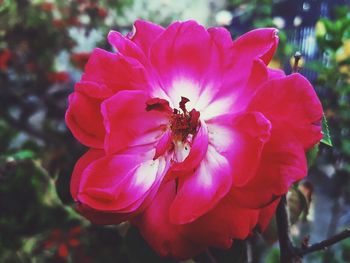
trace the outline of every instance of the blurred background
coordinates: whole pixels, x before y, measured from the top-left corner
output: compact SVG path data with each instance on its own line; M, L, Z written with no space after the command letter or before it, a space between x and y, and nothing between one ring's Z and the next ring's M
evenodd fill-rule
M350 226L350 13L350 0L221 0L69 0L0 0L0 262L104 262L140 263L147 262L177 262L158 258L141 238L137 230L126 223L118 226L100 226L92 225L74 211L74 204L69 192L69 181L74 164L86 149L75 140L65 126L64 115L67 105L67 95L73 91L74 83L79 80L90 53L95 46L110 50L106 40L107 32L112 29L126 33L130 30L135 19L142 18L166 26L173 20L194 19L207 26L225 26L232 34L233 38L256 27L276 27L280 30L280 46L270 66L274 68L283 68L289 75L293 62L293 55L297 50L302 53L300 72L312 82L323 104L334 147L324 144L308 153L310 169L309 177L289 191L288 197L293 239L297 245L309 234L311 243L317 242ZM236 241L232 249L227 251L211 249L211 256L204 254L186 262L214 262L213 257L219 262L278 262L278 249L275 225L273 221L267 231L244 241ZM325 251L310 255L302 262L315 262L334 263L350 262L350 240L346 240Z

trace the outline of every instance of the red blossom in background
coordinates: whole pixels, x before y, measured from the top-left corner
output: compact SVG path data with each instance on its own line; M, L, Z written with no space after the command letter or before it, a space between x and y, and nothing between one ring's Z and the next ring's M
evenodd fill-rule
M62 72L52 72L48 73L47 78L49 82L54 83L64 83L69 81L70 77L68 73L64 71L60 71Z
M0 71L8 70L7 69L11 58L11 54L10 50L6 49L0 51Z
M45 249L55 249L57 254L60 258L65 259L68 257L70 249L73 249L78 247L81 243L79 239L82 231L83 230L79 227L74 227L66 231L59 229L53 229L50 235L46 241L42 244L42 248Z
M89 58L90 54L89 52L81 52L77 53L73 53L70 58L71 61L73 65L82 70L83 70L85 65L87 62Z
M42 10L46 12L52 12L55 7L55 5L53 3L45 2L39 5L41 9Z
M108 15L108 11L104 8L100 7L97 8L99 17L104 18Z
M55 28L64 28L66 25L66 21L62 19L56 19L52 20L52 23Z
M267 65L275 52L278 41L276 30L270 28L254 30L233 41L225 28L205 28L193 21L175 22L165 29L157 25L144 21L136 21L135 31L125 36L113 31L108 36L109 43L119 52L113 53L97 48L92 53L80 82L76 84L74 93L69 96L69 107L66 114L66 122L75 137L91 149L76 163L71 182L71 193L81 213L95 224L117 224L128 219L138 227L144 238L160 255L181 258L189 258L211 246L229 249L234 239L246 239L255 228L265 229L275 211L280 196L286 193L290 186L307 175L305 152L322 139L321 127L322 107L310 83L300 74L285 75L283 71L269 69Z

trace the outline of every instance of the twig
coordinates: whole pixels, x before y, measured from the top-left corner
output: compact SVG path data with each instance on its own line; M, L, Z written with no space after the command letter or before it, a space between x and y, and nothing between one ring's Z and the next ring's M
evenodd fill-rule
M294 58L294 63L292 69L293 73L295 73L299 72L301 68L299 64L301 57L302 59L302 55L298 50L296 53L295 51Z
M347 229L335 235L330 238L315 244L303 249L300 250L296 253L300 256L303 256L310 253L318 251L327 249L330 246L341 241L342 240L350 237L350 228Z
M308 254L318 251L327 249L328 247L337 243L342 240L350 237L350 227L341 232L325 240L310 246L305 246L305 245L300 248L294 246L291 240L289 233L289 222L288 218L286 196L282 196L276 212L276 220L279 240L280 248L280 263L294 263L301 262L302 257Z
M247 255L247 259L246 263L253 263L253 249L251 240L247 240L246 245Z
M205 252L207 256L211 263L219 263L217 261L209 249L209 247Z
M277 208L276 215L276 219L278 234L280 249L280 262L285 263L294 263L295 261L294 259L298 258L298 256L295 252L295 249L290 238L289 231L289 223L286 204L287 205L286 197L287 196L283 195Z

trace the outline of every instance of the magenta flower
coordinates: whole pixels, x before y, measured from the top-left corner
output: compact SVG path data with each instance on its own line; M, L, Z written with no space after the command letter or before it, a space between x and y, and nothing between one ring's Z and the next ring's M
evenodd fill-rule
M160 255L181 258L189 258L210 246L225 248L231 247L233 239L246 239L255 227L264 229L272 216L280 196L286 193L291 184L305 177L307 172L305 152L322 138L320 123L322 115L322 107L310 83L300 74L285 75L282 71L269 69L267 65L274 54L278 41L276 29L260 29L252 31L233 41L228 31L223 28L205 28L193 21L175 22L165 29L147 21L137 21L133 32L124 37L120 33L112 31L108 36L109 43L117 50L113 53L95 48L86 66L84 75L69 98L66 122L75 137L90 149L77 163L72 175L71 192L80 212L95 224L117 224L128 219L138 227L144 238Z

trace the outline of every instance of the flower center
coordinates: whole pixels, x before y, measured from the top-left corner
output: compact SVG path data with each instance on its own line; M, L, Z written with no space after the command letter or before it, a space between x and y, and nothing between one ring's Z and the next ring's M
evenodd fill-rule
M199 125L199 121L200 113L193 108L189 113L186 108L186 103L189 102L189 99L185 97L181 97L181 102L180 100L179 106L180 110L174 108L171 118L170 122L170 126L172 133L172 137L174 141L180 141L185 142L191 134L193 137L197 133Z
M181 101L179 102L179 106L180 110L171 108L168 101L164 99L156 98L149 99L146 103L146 111L158 111L163 112L169 114L169 124L170 132L165 133L158 143L156 147L156 151L155 155L154 160L164 153L168 150L174 150L174 158L177 162L181 162L188 156L192 142L198 131L200 126L200 120L199 122L200 113L193 108L189 113L186 108L186 103L189 102L189 99L185 97L181 97Z

